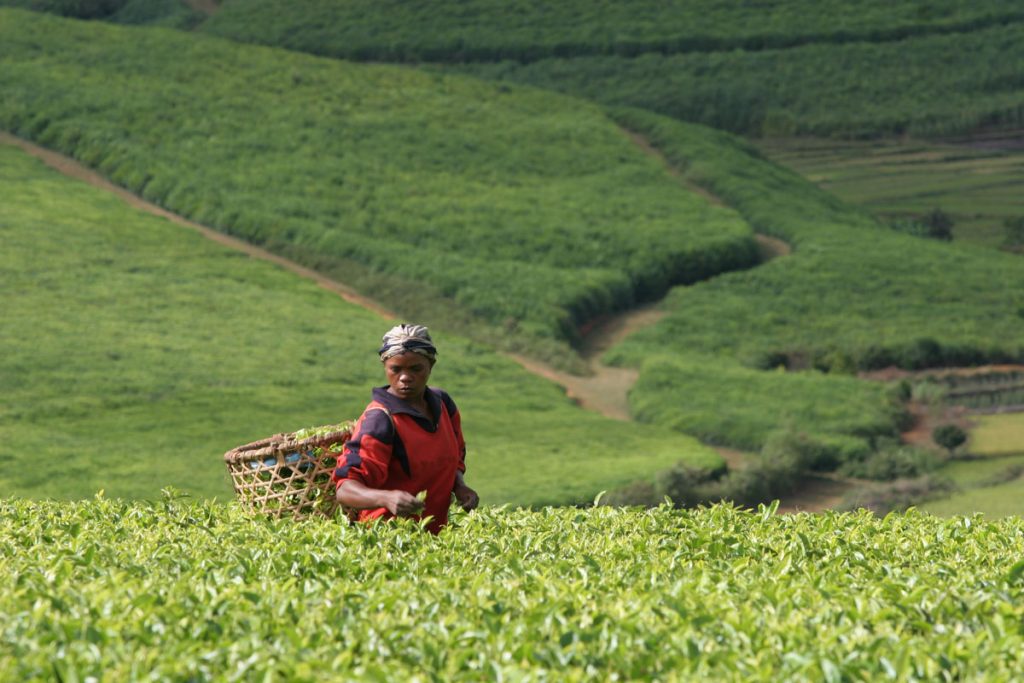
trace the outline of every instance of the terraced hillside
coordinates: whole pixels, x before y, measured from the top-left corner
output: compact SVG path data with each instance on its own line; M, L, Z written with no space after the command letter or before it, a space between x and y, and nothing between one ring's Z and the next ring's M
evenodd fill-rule
M1010 129L986 134L934 141L915 139L848 141L829 139L769 139L758 141L758 147L772 160L795 170L819 186L847 202L865 207L897 229L927 236L929 219L938 211L951 222L950 236L954 242L968 242L1000 249L1022 249L1024 240L1009 230L1009 224L1024 217L1024 131Z

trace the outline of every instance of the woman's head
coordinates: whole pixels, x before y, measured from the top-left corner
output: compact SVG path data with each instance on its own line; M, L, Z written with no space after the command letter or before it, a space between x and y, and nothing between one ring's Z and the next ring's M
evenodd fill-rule
M437 352L430 336L428 328L422 325L400 324L390 329L382 338L382 345L379 351L380 358L382 362L395 355L408 352L419 354L429 359L432 364L436 357Z
M402 324L393 328L383 336L383 344L379 351L380 357L385 369L390 393L406 400L418 401L424 394L431 370L436 359L436 350L425 326Z

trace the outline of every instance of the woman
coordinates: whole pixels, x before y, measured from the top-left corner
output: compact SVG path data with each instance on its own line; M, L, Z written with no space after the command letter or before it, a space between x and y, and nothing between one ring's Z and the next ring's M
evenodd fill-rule
M462 436L460 414L447 392L428 387L427 382L436 359L436 351L426 326L401 324L384 335L379 353L389 385L373 389L372 400L354 426L353 435L340 455L334 475L338 502L344 507L358 511L359 520L397 517L433 517L426 528L436 535L446 523L452 495L466 511L476 508L479 502L476 492L464 483L465 443ZM425 491L425 499L417 495Z

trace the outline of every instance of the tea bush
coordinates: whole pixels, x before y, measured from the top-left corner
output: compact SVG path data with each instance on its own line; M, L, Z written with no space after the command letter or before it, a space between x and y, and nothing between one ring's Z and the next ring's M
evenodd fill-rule
M877 518L866 512L776 516L771 506L747 513L727 505L700 509L546 508L535 512L494 507L461 514L437 538L401 523L353 527L335 520L273 521L243 516L234 506L187 502L169 492L163 501L139 504L101 498L75 503L0 501L0 678L23 681L100 680L475 681L479 680L582 681L633 680L1011 680L1024 668L1024 524L1019 517L990 522L979 516L943 519L915 513Z

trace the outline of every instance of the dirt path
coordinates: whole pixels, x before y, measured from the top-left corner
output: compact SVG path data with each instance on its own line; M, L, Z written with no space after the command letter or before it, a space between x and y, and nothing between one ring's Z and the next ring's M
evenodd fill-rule
M249 243L188 220L157 205L147 201L112 183L91 169L70 158L19 138L0 130L0 143L17 146L62 173L114 194L132 207L166 219L176 224L195 230L213 241L245 253L251 257L267 261L307 279L353 303L386 318L397 319L397 315L370 298L363 296L351 288L291 261Z

